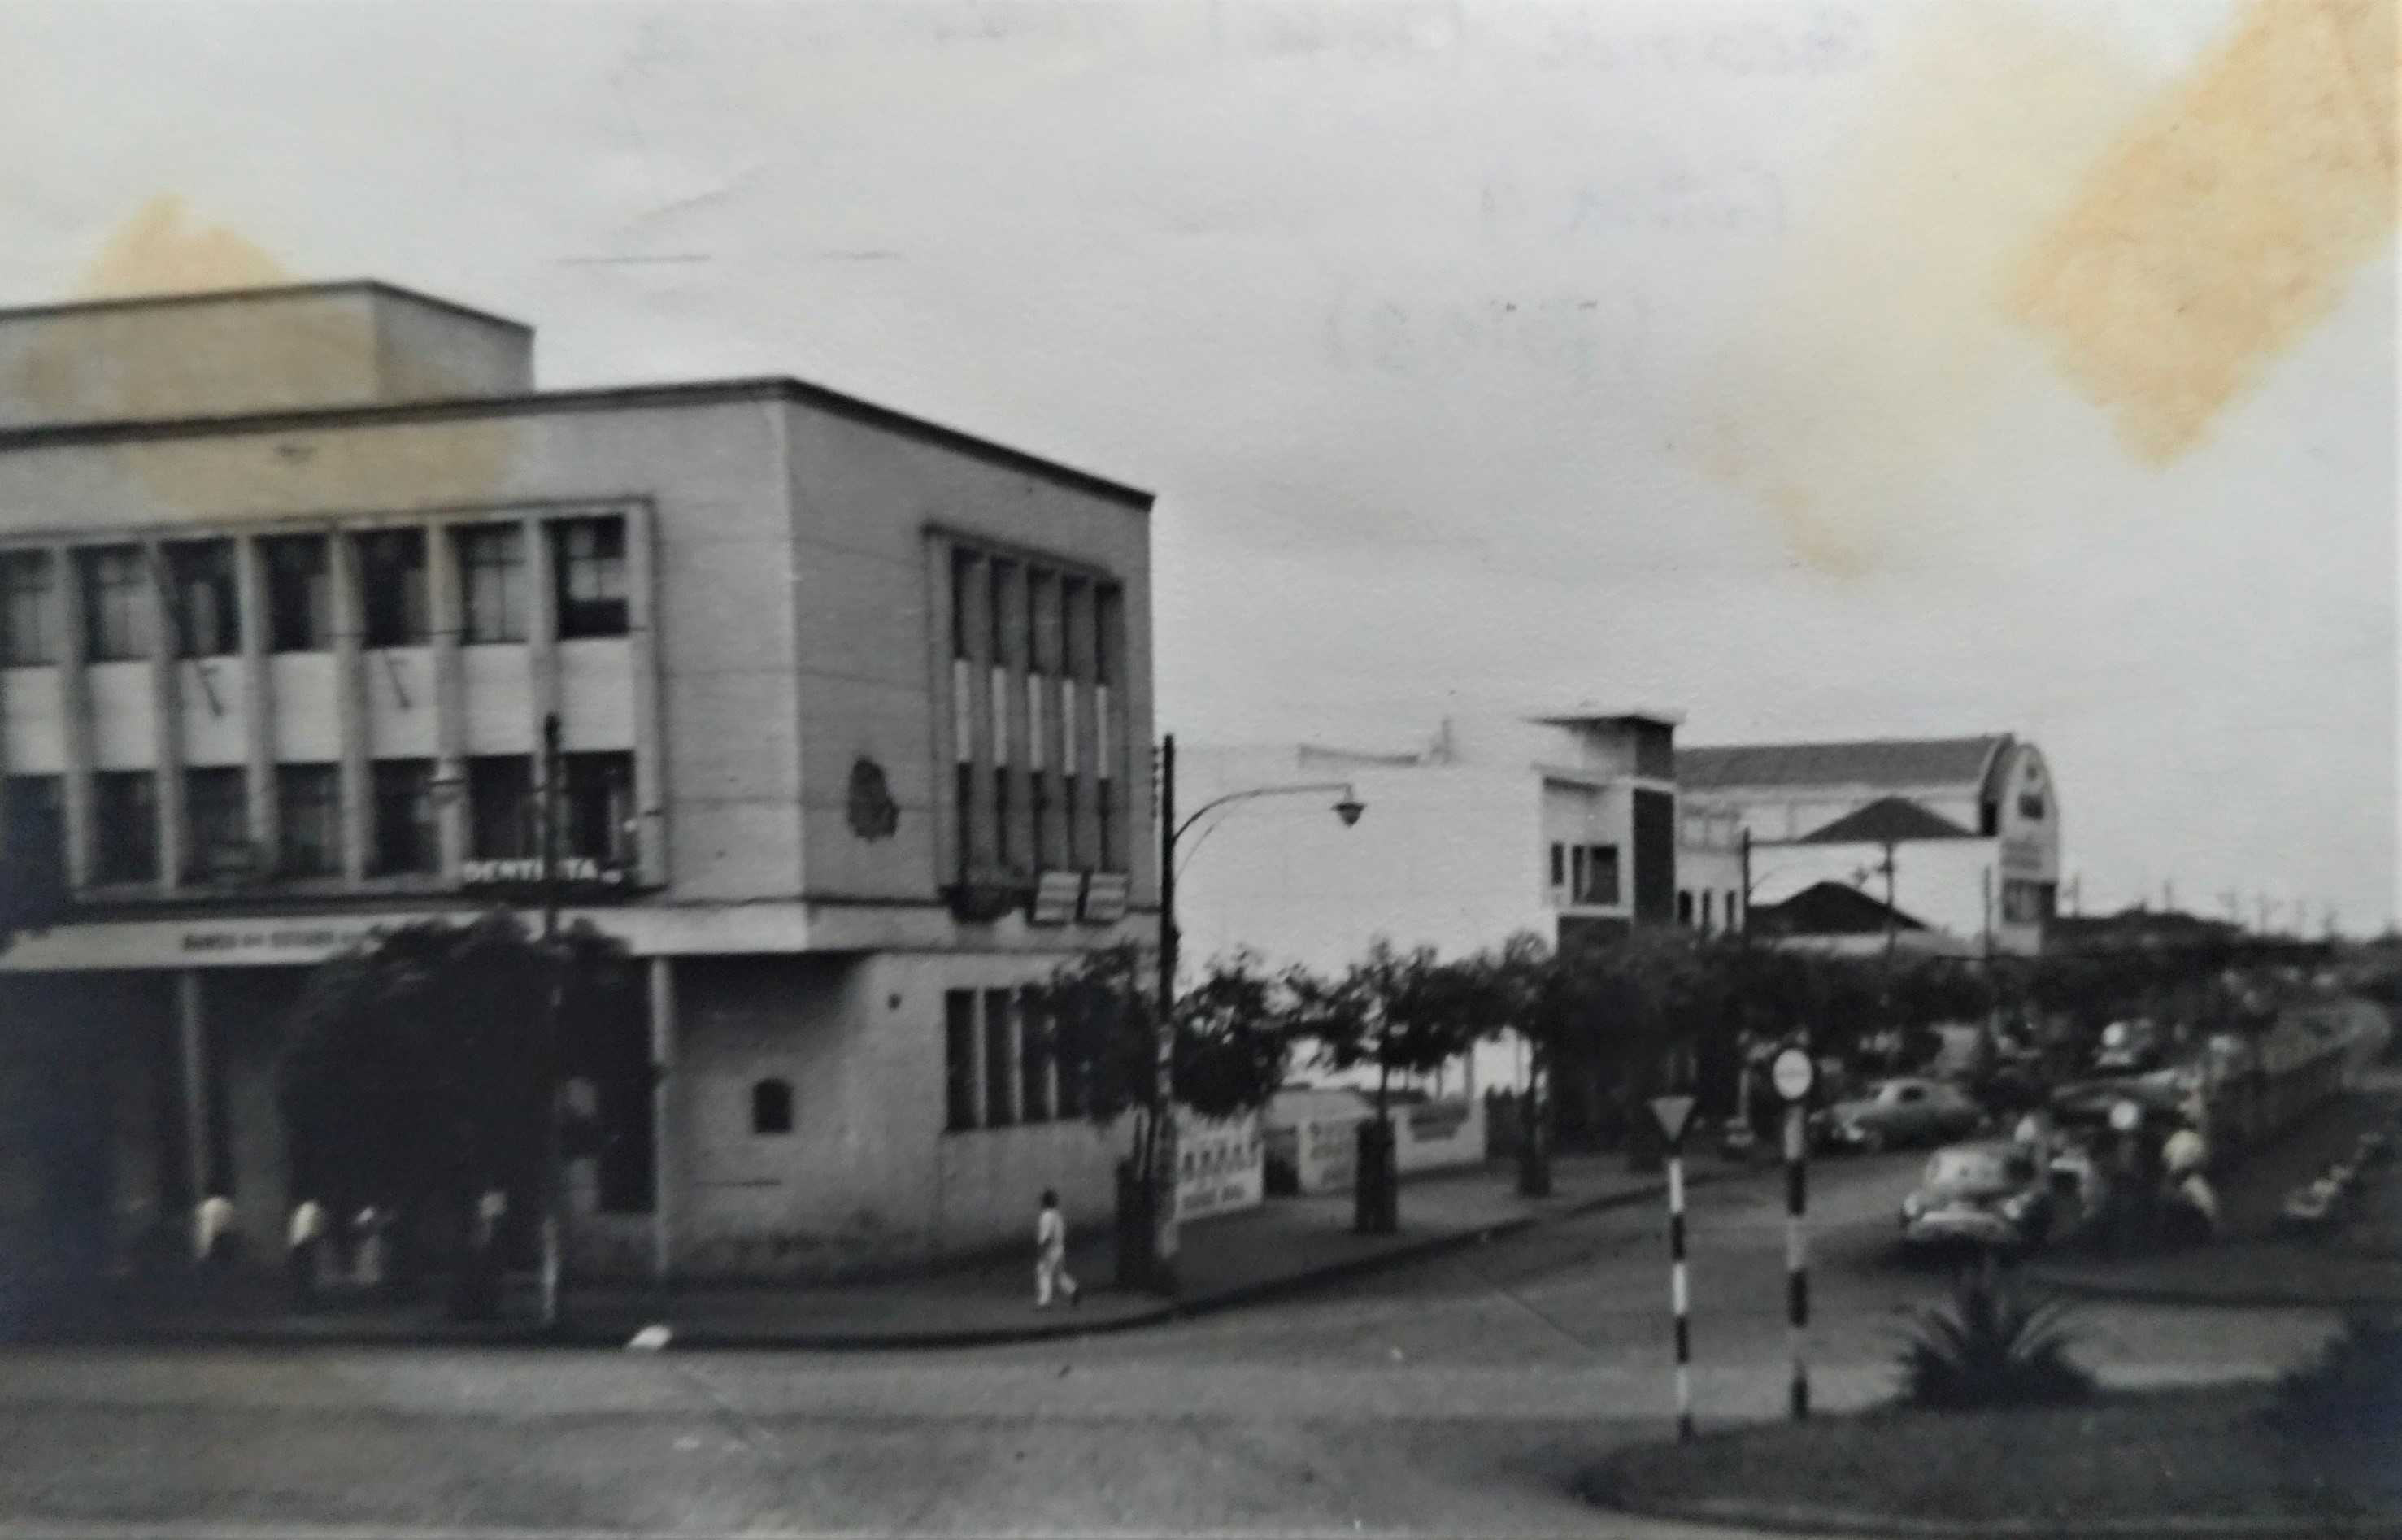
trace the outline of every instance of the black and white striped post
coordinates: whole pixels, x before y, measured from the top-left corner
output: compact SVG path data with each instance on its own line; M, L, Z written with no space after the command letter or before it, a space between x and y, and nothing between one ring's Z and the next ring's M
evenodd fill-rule
M1808 1418L1809 1392L1805 1346L1808 1319L1808 1279L1805 1229L1806 1199L1807 1098L1815 1072L1808 1052L1793 1047L1779 1053L1773 1066L1773 1081L1786 1107L1783 1133L1787 1182L1787 1287L1788 1336L1791 1360L1790 1413L1796 1420Z
M1650 1105L1665 1138L1668 1189L1671 1285L1675 1356L1675 1388L1679 1440L1689 1440L1693 1435L1691 1376L1690 1299L1687 1270L1684 1189L1681 1142L1695 1101L1686 1094L1653 1098Z

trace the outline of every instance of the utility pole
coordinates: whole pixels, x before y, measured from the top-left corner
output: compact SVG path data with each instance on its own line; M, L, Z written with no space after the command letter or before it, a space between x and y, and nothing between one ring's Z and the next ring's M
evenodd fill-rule
M1179 937L1175 913L1175 846L1178 829L1175 811L1175 741L1172 734L1163 736L1159 756L1159 970L1157 986L1152 1169L1143 1175L1151 1196L1153 1241L1149 1282L1154 1292L1173 1293L1178 1240L1173 1077L1173 1023Z
M2175 911L2174 889L2173 881L2164 881L2162 887L2163 913L2173 914Z
M563 1091L560 1018L566 969L559 953L559 816L561 763L559 718L551 712L544 718L538 807L541 901L541 947L552 971L544 1025L545 1144L540 1292L541 1327L555 1330L561 1322L566 1236L566 1188L561 1125Z

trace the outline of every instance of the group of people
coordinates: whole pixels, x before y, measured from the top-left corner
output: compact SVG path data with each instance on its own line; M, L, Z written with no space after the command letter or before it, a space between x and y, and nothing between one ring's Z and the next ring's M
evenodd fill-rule
M390 1216L372 1206L364 1208L351 1220L345 1256L336 1257L334 1226L324 1204L311 1198L295 1206L287 1228L285 1256L287 1287L293 1308L303 1311L313 1308L324 1285L337 1274L347 1274L349 1283L371 1287L384 1281L388 1266ZM236 1264L240 1244L235 1205L225 1194L211 1194L195 1206L192 1235L194 1263L206 1274L224 1274Z
M2099 1189L2101 1215L2109 1227L2107 1237L2117 1241L2138 1230L2152 1230L2167 1240L2196 1244L2216 1238L2219 1226L2219 1202L2208 1177L2209 1148L2199 1131L2186 1122L2174 1124L2164 1138L2147 1129L2129 1130L2095 1145L2057 1128L2046 1111L2025 1113L2014 1131L2013 1141L2033 1150L2039 1170L2053 1171L2056 1160L2076 1150Z

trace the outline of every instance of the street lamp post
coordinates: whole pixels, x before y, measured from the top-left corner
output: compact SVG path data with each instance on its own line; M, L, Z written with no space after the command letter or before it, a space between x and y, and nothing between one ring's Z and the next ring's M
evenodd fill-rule
M1207 814L1235 803L1277 795L1338 792L1333 810L1346 828L1356 825L1365 807L1350 782L1319 782L1254 788L1224 794L1203 804L1179 822L1175 801L1176 754L1174 735L1164 735L1159 752L1159 965L1154 1018L1156 1047L1152 1163L1147 1184L1152 1209L1152 1244L1148 1282L1155 1292L1173 1293L1179 1231L1176 1213L1176 1164L1173 1109L1173 1015L1180 931L1176 920L1176 853L1182 837Z
M566 1237L566 1188L561 1124L562 1088L559 1024L566 968L558 945L560 902L559 878L559 811L561 766L559 717L552 712L544 718L541 777L538 798L542 949L552 970L543 1028L545 1107L540 1319L544 1329L557 1329L561 1320Z

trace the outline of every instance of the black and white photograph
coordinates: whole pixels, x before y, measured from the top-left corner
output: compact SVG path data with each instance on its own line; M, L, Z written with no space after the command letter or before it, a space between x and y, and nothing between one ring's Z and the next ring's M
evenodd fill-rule
M2396 0L0 0L0 1540L472 1540L1002 1535L2249 1540L2402 1535L2402 545Z

